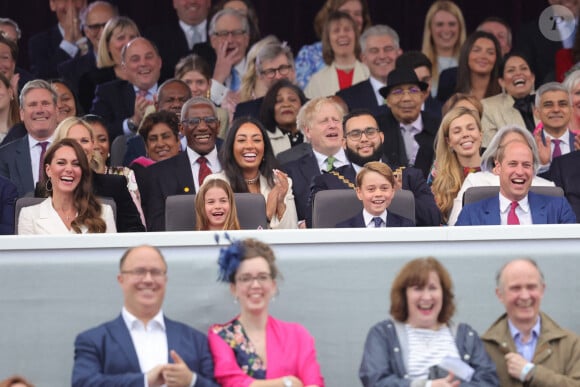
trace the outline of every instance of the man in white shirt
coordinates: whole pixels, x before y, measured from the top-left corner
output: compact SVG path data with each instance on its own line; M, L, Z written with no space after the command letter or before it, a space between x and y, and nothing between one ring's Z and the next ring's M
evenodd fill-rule
M79 334L75 341L75 355L71 386L78 387L103 386L133 386L156 387L164 385L171 387L218 387L213 378L213 363L206 337L198 331L184 324L171 320L164 316L162 308L167 282L167 264L160 251L155 247L144 245L128 249L120 260L120 273L116 276L124 295L124 305L120 316L113 320Z

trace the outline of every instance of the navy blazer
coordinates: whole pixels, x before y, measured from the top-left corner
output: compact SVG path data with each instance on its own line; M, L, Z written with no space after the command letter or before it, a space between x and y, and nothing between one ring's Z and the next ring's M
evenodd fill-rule
M441 223L441 215L431 190L427 184L422 172L416 168L409 167L403 169L402 180L402 189L408 190L412 192L415 200L415 222L417 226L439 226ZM352 189L348 184L332 174L324 171L319 175L314 178L308 203L307 215L311 216L313 199L317 192L324 190L337 189ZM339 173L354 185L356 185L356 173L353 166L350 164L335 169Z
M281 166L281 168L292 180L292 188L298 216L298 220L307 220L307 226L311 228L311 224L308 224L308 219L311 219L311 215L307 217L308 202L310 195L310 188L313 181L314 177L321 174L316 158L312 150L308 154L296 160L287 163Z
M443 105L456 91L457 80L458 72L458 67L452 67L442 71L440 75L437 93L437 98Z
M84 111L89 111L94 97L95 87L92 85L88 86L84 84L82 88L80 87L81 79L84 77L89 76L87 74L97 69L96 64L95 52L90 48L88 53L71 59L59 64L57 68L60 77L68 81L79 100L79 103L82 107Z
M578 221L580 218L580 151L575 151L552 160L549 172L550 178L555 184L563 189L566 197L574 211Z
M60 44L63 39L57 24L46 31L38 33L30 38L28 44L28 50L30 62L30 68L35 77L44 79L57 78L58 74L57 68L58 64L71 59L70 55L60 48Z
M368 79L352 86L338 91L336 95L343 99L351 111L357 109L368 109L374 114L378 113L379 104L377 102L376 96L370 80Z
M233 117L234 120L240 117L252 117L260 120L260 113L261 107L264 97L261 97L256 99L250 100L237 104L235 110Z
M79 334L75 341L75 355L72 376L72 387L106 386L111 387L144 387L144 375L141 371L137 355L128 329L121 315L116 319ZM208 345L206 336L198 331L186 325L164 317L166 328L168 351L175 350L181 357L192 371L197 374L196 387L218 387L213 378L213 361ZM170 355L167 363L173 363Z
M379 127L384 134L384 140L383 144L384 152L387 162L394 165L407 166L408 162L405 146L399 123L389 109L387 112L376 117ZM419 146L414 166L422 171L425 178L428 176L434 159L434 143L440 123L440 120L425 112L421 112L423 123L423 128L422 132L416 135L415 139Z
M307 155L312 153L312 147L310 143L304 142L295 146L294 146L289 149L279 153L275 156L281 166L282 165L301 158Z
M553 224L576 223L576 217L566 198L536 194L530 191L528 197L532 218L532 224ZM455 225L457 226L470 225L501 225L499 202L499 195L473 203L465 205L462 210Z
M30 153L28 135L0 147L0 174L8 179L17 186L18 193L18 197L22 197L31 192L34 192L34 184Z
M0 235L10 235L14 234L15 210L15 203L18 197L16 186L9 180L1 176L0 177Z
M126 81L122 80L114 80L96 86L94 101L90 112L100 116L106 121L111 143L118 136L123 134L123 121L133 116L136 96L133 85Z
M386 227L413 227L416 225L412 220L402 217L387 210L387 218ZM366 228L362 211L351 218L344 221L338 223L335 227L338 228Z

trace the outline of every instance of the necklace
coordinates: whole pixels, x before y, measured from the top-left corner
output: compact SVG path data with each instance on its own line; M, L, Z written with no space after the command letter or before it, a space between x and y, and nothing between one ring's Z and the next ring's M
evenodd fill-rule
M61 209L56 211L58 212L60 217L68 223L69 222L75 218L76 218L77 214L75 210L74 216L69 210L69 214L66 213L65 210Z
M256 184L258 182L259 178L259 173L258 174L255 178L249 179L244 179L246 183L246 184L251 185Z

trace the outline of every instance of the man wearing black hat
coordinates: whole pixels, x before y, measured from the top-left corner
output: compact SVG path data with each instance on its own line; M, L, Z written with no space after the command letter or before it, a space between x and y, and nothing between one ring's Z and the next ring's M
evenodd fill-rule
M384 154L390 163L406 166L413 166L422 170L425 179L428 175L434 158L434 143L440 120L424 112L420 111L428 85L424 82L419 81L413 69L400 67L389 73L386 87L381 88L379 92L385 99L390 111L378 116L377 121L381 130L384 134Z

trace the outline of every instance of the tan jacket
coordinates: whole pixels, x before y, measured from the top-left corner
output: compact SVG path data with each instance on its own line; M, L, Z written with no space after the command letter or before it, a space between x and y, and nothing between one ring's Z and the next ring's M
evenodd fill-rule
M532 381L524 385L533 387L555 387L580 386L580 341L577 335L560 327L547 314L541 313L541 329L533 360L535 367ZM524 384L517 379L512 378L508 373L504 357L504 353L517 351L509 330L506 313L495 322L481 338L489 355L496 365L501 387L520 387Z

